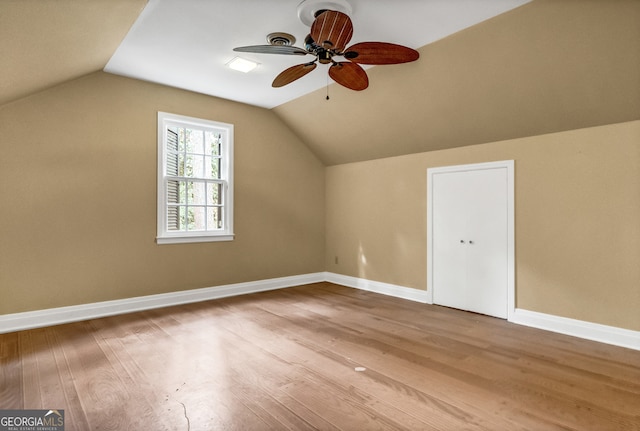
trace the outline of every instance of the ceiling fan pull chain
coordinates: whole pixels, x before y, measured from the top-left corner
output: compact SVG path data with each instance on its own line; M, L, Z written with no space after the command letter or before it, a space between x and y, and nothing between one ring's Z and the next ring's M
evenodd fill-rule
M326 93L326 99L327 101L330 100L329 93L329 76L327 73L327 78L326 91L327 95Z

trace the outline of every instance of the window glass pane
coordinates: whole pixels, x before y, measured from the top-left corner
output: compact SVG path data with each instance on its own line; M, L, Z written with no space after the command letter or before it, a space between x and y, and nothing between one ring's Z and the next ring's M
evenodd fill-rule
M206 198L205 187L205 182L187 182L187 189L188 203L191 205L205 205Z
M183 176L190 177L194 177L194 156L188 154L184 156L185 160L184 163L184 172Z
M189 153L204 154L204 132L201 130L186 129L186 151Z
M222 136L220 132L216 132L208 131L206 134L206 155L221 155L221 140Z
M179 181L178 199L178 203L185 204L186 204L187 190L187 183L183 181Z
M183 231L186 230L188 221L187 218L187 211L185 206L180 206L179 208L178 206L179 214L179 230Z
M200 178L206 177L205 176L204 172L205 170L205 160L204 156L197 155L193 155L193 177Z
M177 158L177 162L178 164L177 168L178 176L185 176L185 158L184 154L180 153Z
M222 207L207 207L207 223L209 229L222 229L223 225L222 214Z
M207 201L206 204L209 205L219 205L223 203L221 201L222 197L222 184L210 183L208 185Z
M217 157L205 157L205 166L207 167L207 171L205 174L205 178L216 179L221 179L221 174L220 169L221 159Z
M185 221L187 230L193 230L194 226L194 219L195 217L193 212L193 208L190 207L186 209L186 219Z
M177 128L178 134L178 151L180 152L184 152L185 150L185 128Z
M205 207L188 207L188 230L205 230L206 228L205 211Z

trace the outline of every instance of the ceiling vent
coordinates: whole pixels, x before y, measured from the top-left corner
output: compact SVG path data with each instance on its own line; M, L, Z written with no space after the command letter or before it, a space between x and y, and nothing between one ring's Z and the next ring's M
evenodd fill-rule
M293 35L287 33L279 32L271 33L267 36L267 41L270 45L281 46L290 46L295 43L296 39Z

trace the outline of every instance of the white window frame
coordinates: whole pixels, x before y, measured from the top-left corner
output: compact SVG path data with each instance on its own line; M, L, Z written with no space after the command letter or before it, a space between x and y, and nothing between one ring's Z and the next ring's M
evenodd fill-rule
M157 209L157 231L156 244L189 243L223 241L230 241L234 239L233 220L233 125L214 121L163 112L158 112L157 127L158 148ZM222 198L223 208L223 224L222 229L193 231L174 231L168 229L167 210L168 206L167 197L168 180L167 171L167 153L166 148L167 130L169 126L188 127L203 129L211 128L223 131L225 136L222 144L221 173L223 188Z

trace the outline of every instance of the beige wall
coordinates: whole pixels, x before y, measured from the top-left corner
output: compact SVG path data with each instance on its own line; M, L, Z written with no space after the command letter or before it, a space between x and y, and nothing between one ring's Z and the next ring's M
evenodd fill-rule
M316 272L324 270L324 167L271 111L99 72L0 107L0 198L0 314L26 311ZM156 111L164 111L235 124L235 242L156 246Z
M640 121L630 122L466 147L327 167L326 265L327 271L420 289L426 289L426 170L430 167L515 159L516 229L516 289L517 307L529 310L640 331L640 184Z
M640 265L640 120L632 122L325 168L271 111L99 72L0 107L1 156L0 163L0 314L19 312L322 271L327 271L420 289L426 289L426 171L427 167L511 159L516 160L516 248L517 306L526 309L640 331ZM235 123L236 160L235 229L237 236L234 242L159 246L154 243L156 225L156 114L158 110Z

